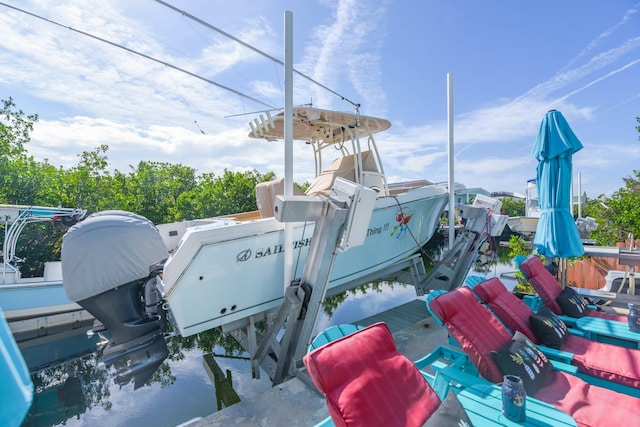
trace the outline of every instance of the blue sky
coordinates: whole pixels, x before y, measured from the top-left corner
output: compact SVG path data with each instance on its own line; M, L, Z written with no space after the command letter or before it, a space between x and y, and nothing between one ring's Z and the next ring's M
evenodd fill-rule
M640 165L640 144L636 118L640 113L640 2L615 0L606 2L580 0L523 2L501 1L283 0L171 0L171 4L282 60L285 9L294 12L294 67L362 106L360 113L388 118L393 126L377 139L390 180L414 179L447 180L447 73L452 73L454 97L455 179L469 187L524 192L527 179L535 177L536 161L529 155L545 111L560 109L585 147L574 156L575 188L581 174L581 188L590 198L618 190ZM0 10L0 98L13 97L20 109L40 116L29 145L30 153L55 165L73 166L81 152L107 143L111 168L125 172L142 160L178 163L216 174L251 169L283 175L283 148L247 137L251 116L236 116L265 108L220 88L112 46L0 5ZM278 107L283 107L283 68L153 0L80 1L6 0L8 4L141 52ZM350 111L351 105L302 79L294 78L294 103ZM300 144L295 150L294 179L299 183L312 178L311 154Z

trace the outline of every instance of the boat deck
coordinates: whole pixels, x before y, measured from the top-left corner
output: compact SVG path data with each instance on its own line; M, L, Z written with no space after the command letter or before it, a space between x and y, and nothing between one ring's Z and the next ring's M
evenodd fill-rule
M413 325L418 322L425 320L428 315L424 299L417 299L361 320L356 323L362 326L367 326L379 322L385 322L393 334Z
M191 427L200 426L303 426L307 427L325 419L328 415L324 398L316 391L305 385L301 380L295 378L268 390L254 398L245 400L206 417L188 422L182 425ZM430 352L439 345L447 345L447 332L429 316L422 298L410 302L361 320L355 323L365 326L381 321L386 322L393 334L398 350L412 360L416 360Z

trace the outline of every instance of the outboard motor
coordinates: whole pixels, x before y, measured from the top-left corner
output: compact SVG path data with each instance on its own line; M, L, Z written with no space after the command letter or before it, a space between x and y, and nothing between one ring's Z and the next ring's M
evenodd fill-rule
M147 381L169 354L163 334L166 328L166 315L163 315L155 285L156 277L160 270L152 267L165 260L168 254L162 239L154 225L144 217L124 211L105 211L94 214L70 228L63 238L62 255L62 268L65 292L69 298L77 303L94 316L109 331L110 339L101 350L101 361L108 365L113 364L117 373L114 382L123 385L134 379L136 389Z

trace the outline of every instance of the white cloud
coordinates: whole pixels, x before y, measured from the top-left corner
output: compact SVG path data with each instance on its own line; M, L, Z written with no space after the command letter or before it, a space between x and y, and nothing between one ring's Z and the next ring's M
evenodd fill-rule
M247 123L253 116L236 116L264 108L210 84L122 50L11 10L0 15L0 23L5 29L0 44L0 86L20 89L33 98L46 101L50 111L36 111L42 115L29 146L32 154L49 158L53 164L74 165L79 153L105 143L111 147L108 155L113 167L123 170L139 160L178 162L192 166L202 172L256 168L262 172L273 170L282 177L282 146L249 139ZM640 36L627 32L622 39L620 32L631 27L636 7L627 10L624 16L588 44L557 73L512 98L489 100L479 108L456 110L455 125L456 154L460 178L477 169L471 161L502 159L506 164L526 159L544 113L553 107L563 112L569 122L579 126L595 122L601 114L623 104L630 105L638 97L625 94L625 101L607 104L584 96L610 81L634 71L639 60L633 56L640 48ZM63 2L28 2L25 8L132 48L278 106L282 104L282 67L175 13L153 8L151 21L131 4L107 3L98 15L79 0ZM367 114L385 116L388 95L382 81L398 76L381 76L381 47L390 28L386 28L387 15L392 12L384 1L363 9L352 0L344 0L338 3L324 2L326 13L295 40L303 54L296 68L356 102L367 105ZM441 180L446 177L447 124L441 119L410 127L398 122L378 138L387 173L393 178ZM229 23L237 37L268 52L281 52L279 36L268 20L260 16ZM315 106L350 110L347 104L301 77L295 77L295 104L307 103L312 99ZM310 155L296 165L294 180L301 182L312 178ZM518 177L494 166L491 170L506 175L492 181L504 186L521 188ZM594 167L604 166L604 160L596 159ZM486 167L482 179L490 182ZM394 111L399 117L406 112Z
M356 0L341 0L332 12L331 25L320 24L314 30L312 40L306 45L304 57L298 69L322 84L339 93L348 90L341 82L346 78L360 99L351 99L351 101L372 106L371 114L382 114L385 110L385 95L381 83L379 50L381 37L380 28L385 12L384 7L375 8L361 7ZM338 103L338 97L319 87L312 88L314 104L322 108L337 108L344 111L353 108L342 102Z

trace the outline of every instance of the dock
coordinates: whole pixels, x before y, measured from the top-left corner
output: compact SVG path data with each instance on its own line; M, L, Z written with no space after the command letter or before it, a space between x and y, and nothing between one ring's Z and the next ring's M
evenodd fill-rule
M180 427L265 426L312 426L329 416L324 397L297 378L293 378L268 390L253 398L244 400L211 415L185 423ZM412 360L416 360L430 352L436 347L447 343L447 331L430 317L423 299L417 299L354 323L364 326L383 321L388 325L394 337L398 350Z

